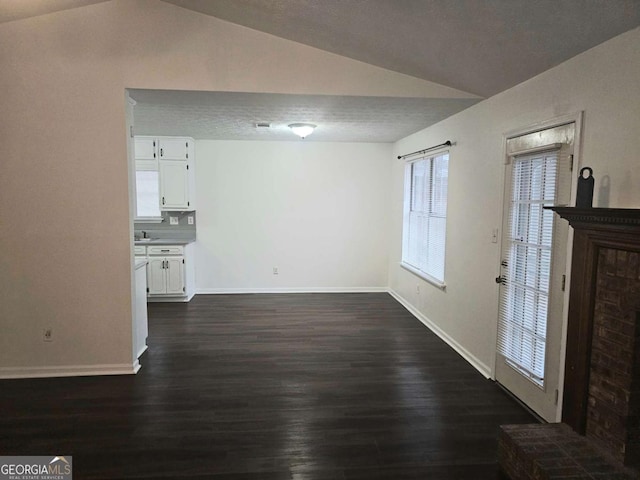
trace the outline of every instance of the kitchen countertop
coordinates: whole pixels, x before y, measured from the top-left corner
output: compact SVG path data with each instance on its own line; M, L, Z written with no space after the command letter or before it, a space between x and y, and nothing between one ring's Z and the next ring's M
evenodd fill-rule
M134 240L134 244L137 246L154 245L186 245L191 243L195 241L195 239L152 239L150 240Z

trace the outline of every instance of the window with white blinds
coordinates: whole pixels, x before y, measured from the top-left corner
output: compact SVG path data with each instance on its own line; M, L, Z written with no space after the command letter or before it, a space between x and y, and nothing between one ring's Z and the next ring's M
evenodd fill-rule
M546 336L554 224L553 211L543 210L544 205L556 205L558 168L558 151L545 152L512 157L512 168L510 208L507 240L504 251L498 339L498 349L508 363L539 386L544 384Z
M161 217L159 201L159 174L157 170L136 170L136 201L137 212L136 216L140 218L148 218Z
M407 163L405 169L403 237L402 265L436 285L444 287L445 248L449 153L445 151L432 156L420 158Z

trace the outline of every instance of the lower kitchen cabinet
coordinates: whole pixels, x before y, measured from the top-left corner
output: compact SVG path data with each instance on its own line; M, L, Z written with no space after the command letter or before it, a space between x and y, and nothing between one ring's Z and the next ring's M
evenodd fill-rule
M135 268L135 304L134 349L133 353L135 358L139 358L147 348L146 342L148 334L147 294L147 280L146 267L147 263L146 258L140 258L136 257Z
M156 245L147 247L147 287L148 301L188 301L193 297L195 290L194 257L191 244L185 245Z
M148 295L183 295L186 291L184 275L184 257L150 257L148 269Z

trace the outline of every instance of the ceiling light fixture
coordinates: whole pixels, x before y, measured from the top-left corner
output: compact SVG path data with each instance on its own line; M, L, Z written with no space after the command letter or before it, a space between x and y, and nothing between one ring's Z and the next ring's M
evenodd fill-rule
M312 133L317 126L313 124L307 123L296 123L288 125L291 130L297 135L304 139L304 138Z

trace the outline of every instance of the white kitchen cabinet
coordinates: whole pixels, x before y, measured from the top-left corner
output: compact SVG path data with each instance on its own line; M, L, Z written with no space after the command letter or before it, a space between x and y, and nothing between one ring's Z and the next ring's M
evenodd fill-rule
M157 145L158 141L156 138L148 136L134 136L134 158L137 160L157 160Z
M186 291L184 273L184 265L185 261L184 257L166 257L166 294L171 295L184 295Z
M159 158L169 160L188 160L190 151L193 147L194 139L187 137L158 137L159 151Z
M149 257L149 261L147 267L147 290L149 295L165 295L167 292L166 286L167 282L166 264L166 257Z
M136 197L141 206L136 216L141 217L159 217L160 213L155 210L151 196L155 195L160 211L195 211L195 204L194 139L190 137L137 136L134 139L134 153L136 164L136 181L137 193ZM157 182L157 191L149 182Z
M151 245L147 247L148 262L147 267L147 285L148 301L181 301L188 302L195 293L195 276L193 243L185 245L168 244L164 245Z
M188 162L176 160L163 160L161 159L159 163L160 167L160 208L165 211L178 210L193 210L191 199L190 184L190 166Z
M147 348L146 342L148 335L148 330L147 295L146 290L147 286L146 269L146 258L140 257L136 257L135 270L135 291L136 295L135 304L135 323L133 331L134 333L134 358L139 358Z
M184 257L180 256L149 256L147 276L147 286L149 295L185 295Z

